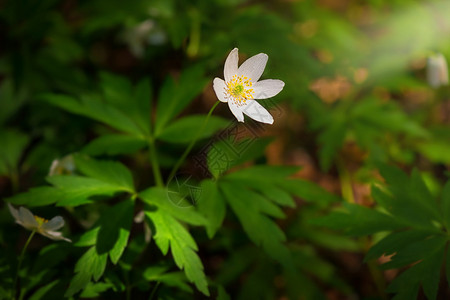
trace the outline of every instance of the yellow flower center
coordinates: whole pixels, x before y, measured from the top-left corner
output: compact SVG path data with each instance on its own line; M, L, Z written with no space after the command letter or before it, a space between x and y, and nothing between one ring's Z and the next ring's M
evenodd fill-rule
M252 87L252 83L251 79L241 75L241 76L234 75L231 80L227 82L226 91L227 96L232 98L238 106L245 104L246 100L253 99L253 95L254 91L251 87Z
M48 220L41 217L35 216L34 217L37 222L38 222L39 226L39 227L48 222Z

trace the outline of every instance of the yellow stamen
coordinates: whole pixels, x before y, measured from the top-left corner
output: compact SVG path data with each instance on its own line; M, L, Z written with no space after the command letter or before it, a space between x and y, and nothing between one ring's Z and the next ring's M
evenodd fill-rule
M251 87L252 87L252 79L241 75L241 76L234 75L231 80L227 82L227 85L225 89L225 93L227 97L232 99L238 106L244 105L247 99L253 99L253 95L254 91Z
M48 220L37 216L34 216L35 220L38 222L39 226L41 226L46 223L48 222Z

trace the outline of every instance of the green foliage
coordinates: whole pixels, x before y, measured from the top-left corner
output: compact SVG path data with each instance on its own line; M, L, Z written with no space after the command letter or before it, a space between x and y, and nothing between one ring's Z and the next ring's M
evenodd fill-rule
M7 0L0 3L0 195L4 205L0 213L0 298L28 299L92 298L101 299L196 299L200 297L223 299L318 299L335 298L388 299L413 299L422 294L429 299L449 298L446 288L450 283L449 231L450 227L450 184L446 168L450 160L448 87L431 88L427 83L427 58L434 52L449 58L448 25L450 6L446 1L308 1L180 0L108 1ZM223 64L230 50L239 47L240 63L258 53L268 53L269 59L261 79L277 78L286 83L282 92L273 99L260 100L276 119L273 125L259 124L246 118L245 123L235 122L227 103L217 103L212 79L224 77ZM29 207L35 215L47 219L60 215L65 221L60 233L74 242L51 241L40 234L27 243L29 232L11 217L6 204ZM396 270L388 288L383 290L388 280L380 270ZM378 270L376 258L387 260ZM394 164L412 174L387 166Z
M378 206L377 210L366 208L356 204L346 204L344 212L335 212L325 217L315 220L314 223L336 229L341 229L351 235L359 235L363 236L388 231L387 235L370 248L366 255L366 260L392 255L389 261L380 266L384 269L396 269L409 266L406 270L391 283L387 291L396 294L394 299L407 299L416 298L421 286L428 299L436 299L440 278L441 269L444 261L448 260L447 254L448 240L447 235L448 227L449 183L443 188L441 200L435 199L428 189L419 172L415 171L409 177L399 169L384 165L379 167L387 183L387 189L373 188L372 194ZM448 277L449 270L447 268L446 272Z

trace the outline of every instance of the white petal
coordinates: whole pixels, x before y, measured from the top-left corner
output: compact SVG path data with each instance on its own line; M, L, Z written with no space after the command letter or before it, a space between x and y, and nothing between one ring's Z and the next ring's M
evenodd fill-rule
M270 98L276 95L283 89L284 85L285 85L283 81L279 80L267 79L268 80L264 80L256 82L252 87L254 89L254 93L253 95L255 99L265 99Z
M242 110L242 108L237 106L234 102L235 101L228 101L228 105L231 111L236 118L239 122L244 122L244 116Z
M53 218L46 223L44 223L41 227L42 230L48 231L52 231L57 230L64 226L64 220L61 216L57 216Z
M251 79L253 83L257 82L261 76L265 68L268 58L267 54L261 53L260 53L246 60L239 68L236 75L240 76L242 75L247 77Z
M256 101L252 100L247 100L247 103L243 108L242 112L251 118L257 121L268 124L273 124L274 119L273 118L271 114L262 106Z
M18 210L13 207L10 203L6 203L8 204L8 207L12 216L13 216L16 221L19 221L20 217L19 219L19 214Z
M25 228L30 229L34 229L38 227L39 225L33 214L27 209L23 207L20 207L19 210L19 220Z
M213 88L215 92L218 99L222 102L226 102L228 101L225 97L225 91L226 85L225 81L221 79L216 77L213 81Z
M226 82L228 82L232 77L233 76L237 74L238 66L238 48L234 48L229 54L225 62L224 67L224 77Z
M53 240L66 240L64 241L73 242L70 239L63 237L61 232L53 231L41 231L40 233L45 236Z

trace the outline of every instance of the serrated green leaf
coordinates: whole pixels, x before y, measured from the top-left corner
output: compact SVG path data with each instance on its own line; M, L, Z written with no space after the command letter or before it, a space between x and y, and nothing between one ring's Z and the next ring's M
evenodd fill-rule
M146 215L151 221L155 227L156 233L154 237L156 243L161 250L163 254L166 254L170 243L171 251L177 266L181 269L183 269L188 279L196 285L197 289L206 295L209 296L207 285L206 277L203 271L203 266L200 259L196 253L198 249L194 240L187 230L174 218L169 214L163 210L157 210L155 211L146 211Z
M76 167L85 175L113 185L118 189L132 193L134 193L134 189L133 178L131 172L122 164L118 162L112 161L108 161L96 160L80 155L76 155L75 158Z
M208 236L211 239L215 234L222 224L226 214L226 204L218 189L218 187L214 181L210 180L204 180L201 184L201 193L198 198L197 203L199 211L206 217L207 221L206 227Z
M103 135L92 141L82 149L82 152L86 154L96 156L104 154L113 156L119 154L128 154L133 153L143 148L147 145L147 142L135 136L118 134L106 134L108 135Z
M393 281L386 291L398 293L394 299L415 299L417 296L418 289L422 283L424 292L428 299L436 299L440 276L441 264L442 264L445 251L446 239L442 237L434 239L421 249L419 249L421 261L414 265L404 272ZM416 248L417 246L417 242L416 244L410 248Z
M169 214L177 219L188 223L194 225L205 225L207 222L205 218L197 212L194 206L177 205L179 202L178 198L180 197L175 190L169 190L161 188L154 187L142 191L139 195L141 199L150 205L155 206L159 209Z
M18 131L12 130L2 131L0 133L1 148L0 146L0 175L6 175L11 176L12 173L17 171L19 160L23 153L29 141L28 136Z
M191 116L184 117L173 122L162 130L156 137L164 141L174 143L188 143L195 138L201 139L209 137L215 133L219 130L225 128L229 123L229 121L223 118L215 116L210 116L206 126L203 131L199 133L199 129L202 128L206 118L206 115L189 115Z
M390 261L382 265L382 269L388 269L399 268L412 263L419 261L428 257L433 253L441 250L439 249L444 248L447 241L445 237L439 236L432 236L423 240L416 241L408 245L402 249L397 249L396 254L392 257Z
M197 66L189 69L184 70L177 82L171 78L168 78L164 83L159 94L159 97L157 107L157 116L155 126L155 135L159 136L162 131L172 118L173 118L185 108L192 100L196 96L200 93L206 84L207 81L203 78L203 70Z
M407 246L413 243L418 241L423 240L433 234L427 231L413 230L405 230L407 231L394 232L388 235L376 244L370 248L366 255L365 260L366 261L380 257L383 255L391 255L397 252Z
M101 215L99 222L100 228L98 232L96 246L96 250L99 255L106 253L109 253L112 263L116 264L120 258L128 243L128 239L133 218L134 202L130 199L121 202L111 207Z
M87 286L93 278L96 282L103 274L106 266L107 258L107 253L100 255L97 253L95 247L91 247L78 261L75 267L75 275L72 279L70 285L65 294L65 297L70 297Z
M246 130L253 133L249 128L240 129L239 125L233 125L221 132L221 135L226 136L208 148L206 155L206 162L210 173L216 178L227 171L233 166L237 166L246 162L252 160L262 157L264 154L264 150L273 139L274 138L260 138L256 136L252 138L240 139L236 138L242 130ZM226 139L227 134L230 136Z
M283 243L286 239L284 234L277 225L264 214L266 207L261 206L260 199L249 198L248 195L242 193L242 186L237 186L225 181L219 181L219 187L224 197L238 218L249 238L257 245L262 247L270 256L284 265L292 267L291 257L289 252Z
M348 212L334 212L324 217L317 218L310 221L312 224L319 225L333 229L344 230L347 234L352 235L359 236L372 234L381 231L394 230L406 227L407 224L398 221L394 218L381 212L362 206L354 204L347 204L343 204Z
M399 169L385 165L380 165L380 171L388 184L388 189L391 194L391 196L376 188L372 191L374 199L393 215L400 220L407 222L412 226L426 228L435 228L432 221L441 221L441 217L438 208L437 203L428 190L419 174L414 171L410 179Z
M78 247L82 247L91 246L96 244L97 240L98 233L100 229L100 226L96 226L83 234L79 237L78 241L77 241L73 244Z
M55 176L47 177L47 181L57 187L62 194L62 197L57 202L57 206L76 206L92 202L89 198L92 196L97 195L111 196L122 190L116 186L93 178L79 176L61 175Z
M17 194L5 200L11 203L18 205L25 205L30 207L37 206L43 206L51 204L56 203L65 197L64 192L56 188L47 186L42 186L44 187L39 187L33 188L26 192Z
M248 189L246 185L242 184L239 180L231 180L228 178L221 181L220 186L224 182L235 187L235 189L239 190L241 197L248 199L252 199L252 203L257 203L257 206L254 206L255 208L257 207L258 211L272 217L279 218L285 218L285 215L281 209L281 208L261 195L252 190Z

